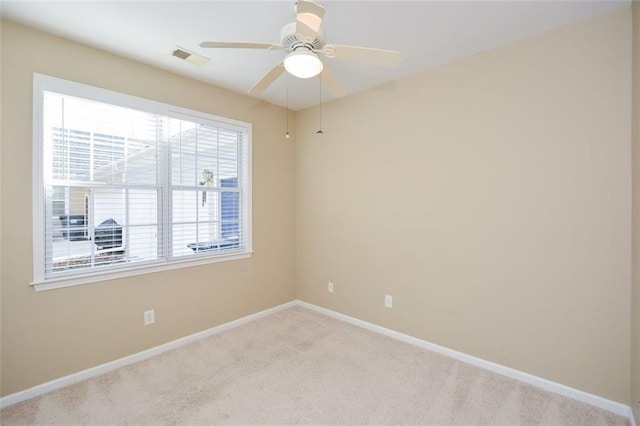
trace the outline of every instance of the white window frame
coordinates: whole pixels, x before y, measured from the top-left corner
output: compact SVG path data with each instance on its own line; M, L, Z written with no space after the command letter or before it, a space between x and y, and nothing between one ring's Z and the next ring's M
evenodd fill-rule
M33 280L31 284L37 291L54 289L133 276L167 270L247 258L252 254L252 124L133 96L45 75L34 73L33 86ZM196 254L192 257L185 257L144 264L97 271L93 270L52 278L45 278L45 211L46 203L44 179L44 134L43 121L44 95L45 91L58 93L172 117L241 131L247 135L246 160L246 189L243 193L243 230L246 240L244 250L229 253L207 252ZM165 221L161 226L170 227L172 223Z

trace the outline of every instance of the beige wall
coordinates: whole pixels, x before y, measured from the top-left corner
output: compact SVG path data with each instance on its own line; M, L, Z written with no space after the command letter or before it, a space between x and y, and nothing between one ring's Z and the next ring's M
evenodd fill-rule
M8 22L2 22L2 134L1 192L2 196L2 267L1 276L2 310L1 394L6 395L105 362L295 299L295 143L283 137L285 111L281 108L51 36ZM31 189L32 185L32 76L34 72L72 80L167 103L253 123L253 230L255 255L250 259L196 267L38 293L29 286L32 275ZM143 310L156 309L156 325L143 327Z
M418 76L326 104L322 112L324 135L317 135L318 108L298 112L297 181L298 295L301 299L450 348L628 404L630 384L630 252L631 166L629 161L631 116L631 24L629 8L470 57ZM383 308L384 294L394 296L393 310ZM334 281L335 293L327 293L327 281Z
M631 405L635 415L636 423L640 425L640 2L635 0L632 4L633 12L633 95L633 131L632 135L633 145L632 165L633 171L633 198L632 269L632 341L631 384L632 388L631 397Z

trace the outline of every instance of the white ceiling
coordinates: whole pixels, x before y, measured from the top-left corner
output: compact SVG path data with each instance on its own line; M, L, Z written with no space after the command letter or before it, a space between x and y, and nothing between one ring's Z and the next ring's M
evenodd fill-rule
M0 13L5 18L161 68L238 92L245 93L286 54L282 51L223 49L203 49L198 46L202 41L254 41L278 43L281 26L294 21L293 0L262 1L19 1L3 0ZM353 45L401 51L404 60L397 69L325 58L325 63L343 83L349 94L403 78L484 50L489 49L627 5L629 0L545 1L359 1L319 0L326 9L323 25L327 43ZM287 105L287 85L289 108L297 110L317 104L320 100L320 84L317 78L303 80L284 74L259 98L283 106ZM212 59L208 64L198 67L170 55L176 45ZM323 89L322 100L327 101L332 97Z

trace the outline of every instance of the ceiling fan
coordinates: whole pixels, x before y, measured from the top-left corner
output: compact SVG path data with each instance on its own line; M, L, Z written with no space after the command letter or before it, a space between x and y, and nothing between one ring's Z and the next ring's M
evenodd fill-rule
M387 66L396 66L400 63L401 57L399 52L395 51L352 46L327 44L321 25L325 11L323 7L311 1L303 0L298 0L295 4L296 21L285 25L280 32L280 44L260 42L204 42L199 45L203 48L230 48L284 50L288 53L285 58L267 73L249 90L249 94L258 95L268 88L272 83L286 71L299 78L307 78L318 76L329 91L335 98L345 95L345 90L341 83L320 59L320 53L328 58L349 60Z

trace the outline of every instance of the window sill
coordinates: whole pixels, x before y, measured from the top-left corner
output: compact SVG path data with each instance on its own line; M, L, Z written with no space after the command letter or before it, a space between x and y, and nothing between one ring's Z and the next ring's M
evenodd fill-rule
M68 276L37 281L30 283L36 291L44 291L98 282L130 277L152 273L208 264L237 260L248 258L252 257L253 251L249 252L233 253L211 257L200 257L192 259L173 261L166 263L158 263L148 264L119 269L115 271L106 271L96 272L73 276Z

